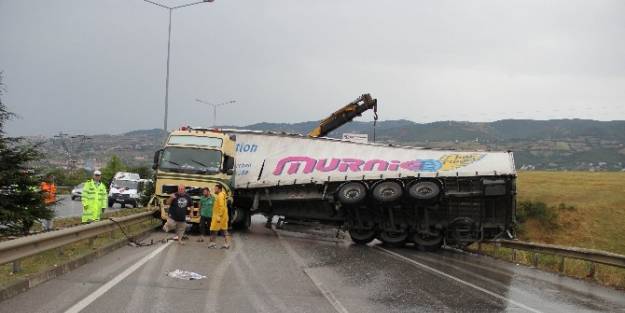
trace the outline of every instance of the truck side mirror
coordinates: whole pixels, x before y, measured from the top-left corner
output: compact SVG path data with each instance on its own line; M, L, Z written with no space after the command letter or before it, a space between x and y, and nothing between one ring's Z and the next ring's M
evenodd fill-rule
M152 169L155 170L158 168L158 164L160 159L160 156L163 150L161 148L154 153L154 157L153 162Z
M224 157L223 170L221 171L229 175L232 175L234 168L234 158L230 156L226 155Z

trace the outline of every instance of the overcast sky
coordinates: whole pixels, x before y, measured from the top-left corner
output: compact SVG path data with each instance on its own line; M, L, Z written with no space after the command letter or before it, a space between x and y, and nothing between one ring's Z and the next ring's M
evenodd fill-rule
M406 119L418 122L445 120L490 121L507 118L587 118L603 120L625 120L625 1L542 1L522 1L308 0L219 0L173 11L169 127L212 124L212 111L195 98L217 103L233 99L238 101L218 110L218 124L243 125L259 122L295 122L320 119L361 94L370 93L378 99L380 119ZM71 133L118 133L135 129L163 127L168 10L137 0L0 0L0 70L4 71L5 104L22 118L8 124L9 135L50 135L63 131ZM188 1L155 0L170 6ZM370 112L358 120L372 120Z

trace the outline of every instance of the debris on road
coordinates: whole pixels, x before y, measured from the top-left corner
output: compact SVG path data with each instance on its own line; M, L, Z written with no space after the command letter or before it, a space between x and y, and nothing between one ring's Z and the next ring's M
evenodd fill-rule
M185 280L198 280L206 278L206 276L193 272L177 269L173 271L168 273L167 276L174 278Z

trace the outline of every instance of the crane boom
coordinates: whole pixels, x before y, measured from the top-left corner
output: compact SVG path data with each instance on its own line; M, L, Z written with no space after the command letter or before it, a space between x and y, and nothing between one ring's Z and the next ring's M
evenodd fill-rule
M308 137L321 137L325 136L332 131L351 121L355 117L359 116L364 112L373 108L374 114L374 119L376 122L378 118L377 111L377 99L373 99L369 94L363 94L363 95L331 114L331 115L320 122L319 126L308 133Z

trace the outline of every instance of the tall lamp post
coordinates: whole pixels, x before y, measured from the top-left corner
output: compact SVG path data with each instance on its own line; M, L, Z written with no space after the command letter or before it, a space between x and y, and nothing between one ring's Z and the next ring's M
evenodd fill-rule
M174 10L195 5L203 3L209 3L215 0L207 0L199 1L181 5L171 7L155 2L148 0L142 0L144 1L162 8L168 9L169 13L168 39L167 54L166 77L165 103L164 118L164 125L163 129L167 132L168 108L169 82L170 57L171 43L172 17L172 13Z
M222 106L228 104L234 103L237 101L233 100L227 101L226 102L218 103L217 104L205 101L200 99L196 99L197 102L205 104L212 106L213 110L213 127L216 127L217 125L217 107Z

